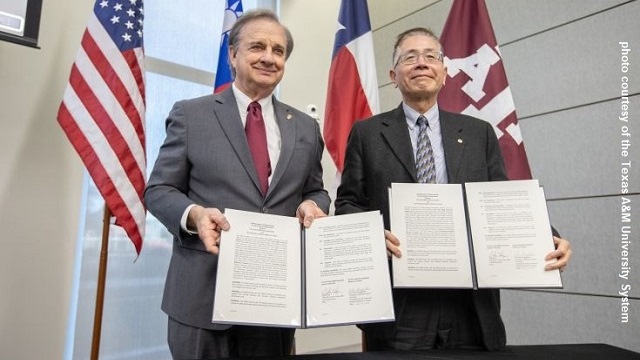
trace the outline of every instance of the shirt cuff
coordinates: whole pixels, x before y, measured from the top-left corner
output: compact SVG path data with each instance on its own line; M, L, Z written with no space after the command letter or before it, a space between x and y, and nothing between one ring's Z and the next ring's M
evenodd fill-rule
M184 212L181 218L180 223L181 228L186 232L191 235L196 235L198 231L193 231L187 228L187 223L188 215L191 209L197 205L193 204L187 207Z

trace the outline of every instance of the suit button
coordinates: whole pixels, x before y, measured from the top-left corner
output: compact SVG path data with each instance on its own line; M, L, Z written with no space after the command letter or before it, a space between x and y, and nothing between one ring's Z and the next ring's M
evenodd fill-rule
M270 210L270 209L266 207L263 207L262 210L263 213L268 214Z

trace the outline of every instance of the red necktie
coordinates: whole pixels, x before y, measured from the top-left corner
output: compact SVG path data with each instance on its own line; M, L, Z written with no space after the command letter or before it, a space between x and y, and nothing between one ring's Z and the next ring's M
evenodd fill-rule
M263 195L266 195L268 187L268 178L271 173L271 168L267 145L265 125L262 115L261 107L259 103L254 101L249 104L247 117L246 121L245 132L256 170L258 175L261 188Z

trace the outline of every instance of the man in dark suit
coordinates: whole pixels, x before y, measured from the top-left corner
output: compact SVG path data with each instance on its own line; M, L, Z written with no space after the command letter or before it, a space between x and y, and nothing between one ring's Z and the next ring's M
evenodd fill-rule
M491 124L469 116L449 113L438 109L437 96L446 79L446 68L443 63L442 47L437 38L431 31L423 28L413 28L399 35L393 51L393 67L390 71L390 78L402 94L403 102L398 108L354 124L348 142L343 173L336 201L336 215L379 209L383 214L386 229L390 227L388 189L392 182L403 183L427 182L450 183L507 180L497 138ZM504 347L506 343L505 327L500 317L499 291L491 289L475 290L433 289L394 289L395 322L362 325L368 350L421 350L437 348L463 348L496 350ZM555 236L556 250L547 255L547 260L557 260L547 266L547 270L564 269L571 255L570 243L566 240ZM400 258L399 241L392 232L385 230L387 248L392 255ZM420 128L426 132L429 142L428 151L420 151L422 138Z
M216 273L220 232L232 227L223 214L227 208L297 217L307 228L315 218L325 216L329 209L330 199L323 186L321 160L324 145L317 122L305 114L275 99L272 92L283 76L285 62L293 48L293 41L289 32L272 12L261 10L247 12L237 20L230 32L229 56L235 76L234 84L223 93L177 102L166 120L166 139L161 148L145 192L147 209L174 235L173 251L165 286L162 308L168 315L168 342L173 357L177 359L205 359L236 357L277 356L290 354L295 330L252 326L231 326L211 323L216 277L229 275ZM255 141L244 133L252 110L252 118L259 117L264 124L261 144L268 153L261 152L262 160L253 158Z

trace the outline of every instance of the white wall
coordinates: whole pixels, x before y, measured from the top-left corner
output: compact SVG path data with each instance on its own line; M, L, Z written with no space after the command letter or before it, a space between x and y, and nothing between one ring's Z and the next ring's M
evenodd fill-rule
M77 224L82 186L82 165L56 121L56 116L69 71L92 5L89 1L68 0L64 1L43 1L39 49L30 48L0 41L0 202L0 226L2 230L0 260L0 359L59 359L63 356L76 242Z
M317 106L320 124L322 130L326 92L330 63L332 54L340 4L340 0L306 1L283 0L281 4L280 12L282 21L292 32L295 46L291 57L286 64L285 75L279 88L281 100L303 111L307 111L307 106L312 104ZM325 187L330 190L334 187L336 168L326 150L323 159Z
M286 64L285 75L280 86L280 99L285 102L299 109L306 111L309 104L317 105L320 124L322 129L326 96L326 89L340 4L340 0L306 1L283 0L281 4L280 12L282 21L291 31L294 38L294 50L291 57ZM354 326L298 330L296 334L296 349L298 354L307 353L353 351L359 351L361 344L360 331ZM325 186L329 191L334 185L336 168L326 150L323 157L324 179Z

